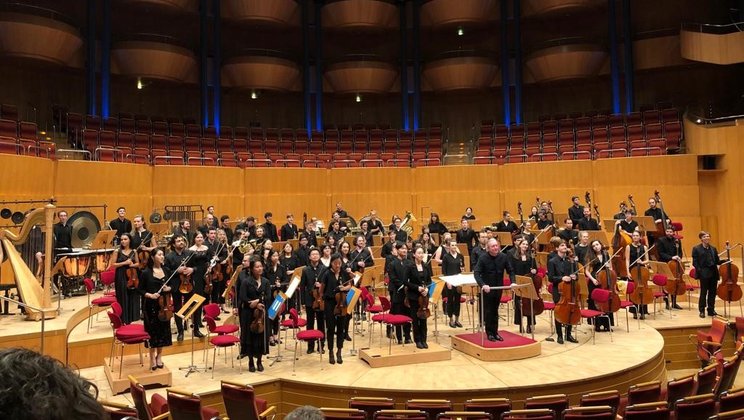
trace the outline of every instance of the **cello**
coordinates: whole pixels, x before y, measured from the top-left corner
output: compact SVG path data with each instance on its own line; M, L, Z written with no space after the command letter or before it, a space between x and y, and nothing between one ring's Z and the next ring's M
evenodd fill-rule
M597 279L601 288L609 291L610 295L607 302L594 302L599 310L606 313L612 313L617 312L620 308L621 302L618 294L619 290L617 284L617 274L610 268L610 263L616 255L613 255L605 262L598 272ZM616 254L621 251L619 249Z
M646 305L652 303L654 299L652 291L648 289L648 283L650 276L650 270L641 262L645 256L649 253L651 249L655 247L655 245L649 248L632 263L629 266L637 265L634 270L635 275L633 278L635 284L635 288L630 296L630 300L637 306ZM640 318L645 320L645 314L641 313ZM643 312L639 310L638 313Z
M538 299L534 300L523 298L520 299L521 305L521 309L523 316L528 316L532 315L536 316L541 314L544 310L544 303L539 291L542 289L542 278L536 274L531 274L532 283ZM535 258L532 257L532 269L537 270L537 264Z
M621 229L619 223L615 225L615 232L612 239L612 249L614 253L612 264L613 269L618 276L623 277L631 277L626 268L625 253L618 251L623 250L633 241L628 233ZM632 196L628 196L630 201Z
M573 273L568 276L572 278L570 282L561 281L561 283L557 286L561 296L559 302L555 305L554 314L557 321L565 325L578 325L581 320L581 299L579 294L580 290L577 284L578 280L577 274L580 270L574 260L573 254L569 250L566 255L571 261L571 265Z
M719 274L721 278L721 283L717 288L717 296L725 302L734 302L742 299L742 291L741 286L737 284L739 269L731 260L730 252L731 248L728 240L726 242L726 255L727 261L719 267Z
M686 293L687 286L683 278L684 271L684 267L681 261L676 259L671 259L667 264L673 276L668 281L665 287L665 291L670 295L674 295L678 296ZM675 243L678 255L680 248L680 244L679 239L675 239Z

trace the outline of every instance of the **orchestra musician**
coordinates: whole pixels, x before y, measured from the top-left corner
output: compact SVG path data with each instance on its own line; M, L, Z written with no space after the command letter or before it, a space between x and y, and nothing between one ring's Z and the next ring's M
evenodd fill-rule
M307 240L308 241L307 246L310 247L317 247L317 241L315 225L315 221L309 220L305 225L305 230L303 233ZM299 236L302 237L302 235Z
M682 250L680 240L675 236L675 232L673 227L670 224L665 231L665 236L657 239L656 244L659 254L659 261L666 263L675 260L682 263ZM681 310L681 306L677 304L677 294L671 294L671 308ZM670 309L670 305L668 296L665 296L665 300L667 309Z
M381 257L386 258L391 255L392 255L394 247L396 242L397 232L394 230L388 230L388 240L382 245L381 250Z
M584 207L583 212L583 217L579 220L578 225L579 230L600 230L599 224L596 220L591 217L591 209L588 207Z
M122 322L126 325L136 321L140 319L140 296L135 289L128 286L128 281L127 270L131 268L138 269L139 260L136 251L131 248L131 234L124 232L119 239L119 247L113 253L107 269L108 270L115 266L115 284L116 298L123 311L121 318Z
M619 212L612 216L614 220L621 220L625 219L625 215L626 205L623 201L619 205Z
M366 244L369 244L369 246L374 246L374 235L369 229L369 221L367 220L363 220L360 224L360 234L364 236Z
M368 222L369 224L369 228L370 232L374 235L384 235L385 231L384 232L384 227L382 221L378 218L376 210L372 209L370 212L370 217ZM373 242L368 242L369 246L374 246Z
M297 259L298 266L304 266L308 265L309 250L312 249L307 245L309 244L308 237L305 233L301 233L299 239L298 244L298 248L295 252Z
M557 232L557 236L564 240L568 244L575 246L579 241L579 232L573 229L573 221L571 217L567 217L564 221L564 228Z
M187 245L192 243L194 234L190 229L191 225L189 220L184 219L184 220L179 221L179 225L173 229L173 233L174 237L177 236L182 236L186 241Z
M360 234L355 237L354 243L356 248L350 253L350 258L352 262L351 267L352 271L363 271L367 267L375 266L371 251L367 246L366 238Z
M59 222L53 225L54 245L55 256L59 253L63 253L72 252L72 226L67 224L68 219L68 215L67 211L62 210L58 212Z
M431 257L432 260L441 266L442 264L444 255L449 251L450 242L452 242L452 237L451 233L447 232L442 237L442 243L434 252Z
M210 296L205 293L205 277L207 268L211 258L210 249L205 243L205 239L201 232L197 232L194 237L194 243L189 249L191 252L192 256L188 263L189 267L195 268L192 276L193 292L202 296L209 300ZM202 325L202 306L200 306L194 311L193 320L193 335L197 337L202 334L199 329Z
M633 218L633 214L631 209L626 208L624 212L624 218L615 222L616 226L618 226L623 230L629 234L631 234L639 228L637 222Z
M470 270L473 271L480 257L487 253L487 247L488 235L485 229L481 229L478 233L478 245L473 248L470 252Z
M572 196L571 201L572 199L572 206L568 210L568 217L573 221L572 225L578 227L579 222L582 218L584 214L584 206L580 204L580 200L578 196Z
M249 356L249 372L263 371L262 356L268 351L266 330L269 326L267 310L271 294L269 282L263 275L264 271L264 265L257 257L249 260L249 271L243 271L239 276L240 285L238 289L238 296L241 338L241 353L239 358ZM263 332L252 332L251 327L256 315L255 309L263 310Z
M448 231L444 224L440 220L438 213L431 213L430 221L428 225L429 233L431 234L435 233L441 235Z
M700 318L705 318L706 306L708 316L714 316L718 315L715 310L716 289L720 276L717 267L728 261L720 259L716 248L710 244L710 234L702 230L699 234L700 244L696 245L692 250L692 264L695 269L696 278L700 281L700 295L698 304Z
M394 246L397 257L388 263L388 274L389 278L388 289L390 295L391 303L390 314L410 316L412 319L415 314L411 314L405 303L406 302L405 283L407 280L409 268L414 263L408 257L408 250L407 245L403 242L397 241ZM394 327L397 341L400 344L411 344L411 324L406 324L402 327L398 325ZM388 338L392 332L388 330Z
M138 214L133 218L134 230L132 233L131 247L138 251L143 251L152 252L157 246L153 233L146 228L146 224L143 216Z
M294 219L293 214L289 213L286 217L287 222L282 226L280 230L281 240L284 241L289 241L290 239L294 239L298 238L298 234L299 234L297 225L294 223Z
M574 253L578 262L585 261L590 249L589 237L589 233L587 231L581 230L578 235L579 241L574 248Z
M660 224L666 225L671 223L669 216L658 207L658 203L654 197L650 197L648 201L649 207L644 213L645 216L649 216L653 219L655 224L659 225ZM655 241L657 238L654 231L647 232L648 244L650 246L654 245Z
M165 257L163 249L156 249L151 252L146 268L140 274L139 286L137 290L144 300L143 315L145 330L150 338L144 343L149 349L151 365L151 370L163 368L162 353L163 347L172 346L170 316L163 319L159 315L172 308L167 308L168 302L168 295L172 290L172 283L171 272L164 267ZM162 302L160 296L165 297ZM160 307L163 303L167 307Z
M341 203L339 202L337 203L336 204L336 209L334 213L337 213L339 218L347 218L349 217L347 212L343 209Z
M130 220L126 219L126 209L123 207L119 207L117 210L118 217L110 222L109 225L111 229L116 231L114 239L114 244L117 245L119 244L119 238L125 233L130 233L132 230L132 224Z
M212 289L209 298L210 302L220 304L227 279L225 275L228 256L227 241L224 231L218 230L211 226L208 230L207 239L205 243L208 248L208 254L210 261L216 257L216 264L213 270L220 269L223 275L223 280L218 282L212 281ZM218 236L218 232L220 232L221 240ZM216 320L220 320L217 316Z
M413 263L408 265L407 273L404 282L407 289L407 297L410 314L412 321L413 337L417 348L422 349L428 348L427 339L427 317L419 314L419 308L423 311L429 308L422 308L419 297L428 295L428 287L432 282L431 277L432 275L430 265L424 263L424 249L419 245L414 248L413 255Z
M320 287L319 279L323 272L327 270L326 266L320 263L320 250L317 248L310 248L309 253L309 264L304 268L301 279L301 285L306 312L307 322L307 330L316 329L321 331L325 331L324 314L319 307L313 308L314 299L312 292ZM314 341L309 341L307 351L308 355L314 351ZM319 352L324 353L324 348L325 340L321 340L320 345Z
M272 212L267 212L264 214L265 222L262 226L264 230L264 236L269 240L273 242L277 242L279 240L276 225L272 223L273 216Z
M528 216L527 220L531 220L535 222L538 220L539 212L539 210L537 206L532 206L530 212L529 216Z
M606 264L610 257L600 241L595 240L590 243L590 250L587 254L586 259L582 260L585 268L585 275L588 281L588 308L594 310L598 310L595 302L591 297L592 291L600 286L598 278L599 271ZM611 311L609 314L609 324L606 318L595 318L595 323L594 327L595 331L609 331L611 325L614 325L614 315ZM611 263L605 266L612 271Z
M394 219L394 223L390 230L395 232L395 241L406 242L408 238L408 233L401 228L402 222L400 217L396 216Z
M356 261L352 261L351 254L351 244L345 240L342 240L337 247L337 253L340 253L342 265L341 269L346 273L349 278L353 277L353 271L352 265L356 266ZM348 333L349 329L349 325L353 308L347 310L347 317L339 318L339 322L343 321L345 325L345 329L346 333L344 337L346 341L352 341L351 337ZM331 264L328 268L332 268L332 260Z
M230 220L228 215L222 215L220 218L219 229L224 230L228 243L231 244L234 239L234 233L230 225Z
M211 214L207 214L204 218L203 220L203 224L196 229L203 234L202 235L205 237L207 237L209 229L214 227L216 223L215 217Z
M470 220L468 221L476 220L476 216L473 214L473 210L472 207L467 207L464 214L461 218L461 220L463 219Z
M529 242L523 238L517 238L515 242L513 251L509 253L511 258L511 264L516 275L525 276L532 276L537 274L537 265L531 251ZM521 299L519 296L514 296L514 318L515 324L518 324L520 333L524 332L522 318L527 317L527 325L526 329L527 333L531 333L533 327L536 323L536 317L531 317L529 313L522 314ZM537 294L541 291L536 290Z
M214 206L210 205L207 208L207 213L212 216L211 221L211 226L216 228L220 227L218 225L218 220L217 215L216 215Z
M255 217L249 216L245 218L244 222L240 223L236 226L236 230L242 230L248 232L248 239L252 239L256 238L256 229L257 227L255 221Z
M447 251L441 258L442 275L446 276L460 274L464 269L464 258L459 252L456 241L451 240L442 246L447 246ZM448 283L444 291L445 296L447 299L445 309L450 328L463 327L459 320L461 305L461 298L462 294L460 290Z
M320 246L320 261L322 265L326 268L330 268L330 258L335 250L335 244L327 243Z
M456 233L456 239L457 243L462 243L466 244L468 251L469 256L473 248L477 242L477 238L476 234L473 229L470 228L468 220L463 219L461 222L461 228Z
M268 281L271 291L272 301L279 292L286 292L289 281L286 267L280 261L279 253L270 249L265 264L264 276ZM279 331L280 317L276 316L274 320L270 321L271 327L271 334L269 338L269 345L274 346L280 342L278 337Z
M626 246L625 253L625 257L626 269L629 276L629 280L633 281L633 275L636 274L630 270L640 265L646 266L649 262L649 258L646 246L642 245L640 232L634 231L631 236L632 242ZM645 317L648 313L648 305L643 304L641 305L636 305L640 307L640 318L645 320ZM635 307L630 308L630 310L634 315L634 319L638 318L638 312ZM715 289L713 293L715 294Z
M512 219L510 212L505 210L502 214L503 218L502 220L494 224L496 227L496 231L501 232L505 232L512 233L520 230L519 229L515 222Z
M174 303L174 311L179 313L184 302L191 298L193 291L186 293L182 293L179 289L180 283L180 276L193 276L194 268L182 263L187 258L191 255L191 251L185 248L187 245L186 238L182 236L174 236L172 239L171 252L165 257L165 268L170 272L178 271L179 281L176 281L172 290ZM184 337L184 324L182 318L175 316L177 331L177 341L183 341ZM202 332L194 331L194 336L198 338L204 337Z
M348 227L345 221L341 220L341 216L338 212L334 212L331 220L329 223L329 225L333 223L334 222L338 222L339 226L339 230L345 234L348 232Z
M439 247L436 242L432 238L430 233L425 232L420 235L418 242L424 249L426 257L432 256L436 252Z
M538 229L542 231L546 230L552 226L553 222L549 219L548 214L549 213L543 210L538 211L538 218L536 224Z
M263 226L257 226L255 230L255 237L248 240L254 242L254 247L257 251L262 249L267 239L265 236L265 231Z
M484 319L487 336L488 341L504 341L498 332L498 310L502 293L502 289L497 289L491 290L491 287L503 286L503 282L504 272L507 272L513 284L515 281L515 274L508 257L501 251L500 244L496 238L488 239L487 246L487 253L480 257L475 268L474 273L475 280L482 291L484 314Z
M349 315L337 308L337 304L336 297L337 293L347 292L351 287L349 281L351 277L347 271L342 269L342 255L339 253L335 253L331 256L330 263L330 269L324 271L323 275L319 278L320 290L325 303L324 315L326 326L326 337L329 353L329 364L335 364L337 360L339 364L343 364L342 351L345 339L348 335ZM333 353L334 345L334 340L335 338L336 350L335 358ZM339 297L345 301L345 296ZM347 241L342 243L347 245Z
M334 241L334 244L338 244L344 237L346 235L344 231L341 230L341 222L337 220L332 220L330 225L330 229L327 235L329 238L332 237Z
M560 293L558 285L562 282L568 282L575 281L577 278L573 268L576 263L570 259L567 254L568 249L566 243L562 241L555 250L555 256L550 259L548 263L548 276L549 280L553 285L552 291L553 299L556 304L560 301ZM558 344L564 344L563 325L556 318L555 323ZM572 325L565 325L565 340L575 344L579 342L571 335L572 331Z

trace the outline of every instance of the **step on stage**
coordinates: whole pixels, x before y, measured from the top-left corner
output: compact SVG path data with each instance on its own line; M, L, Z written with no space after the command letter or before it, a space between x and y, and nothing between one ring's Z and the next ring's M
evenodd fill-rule
M502 341L491 341L487 340L484 332L474 333L464 333L451 336L451 340L452 348L460 351L470 356L482 361L503 361L524 359L541 355L541 343L534 340L528 337L502 330L498 332L504 340Z
M451 350L433 342L426 344L430 347L427 349L419 349L413 344L403 346L399 345L393 345L390 349L387 347L365 348L360 350L359 355L360 359L366 362L370 367L374 368L389 367L410 364L426 363L451 359Z
M104 367L107 380L113 395L129 391L130 387L129 375L135 377L144 386L155 385L168 386L172 386L172 375L167 366L151 371L148 357L144 357L144 366L140 363L140 359L138 355L125 355L121 376L119 376L119 358L116 356L113 367L113 372L109 366L110 361L109 357L104 357Z

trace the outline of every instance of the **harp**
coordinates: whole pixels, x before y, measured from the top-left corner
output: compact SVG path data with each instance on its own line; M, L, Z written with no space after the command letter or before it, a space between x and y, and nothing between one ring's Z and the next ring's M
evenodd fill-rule
M0 230L0 254L5 254L9 260L15 279L16 287L22 301L28 305L44 309L40 312L26 307L26 319L31 320L37 320L53 318L58 314L56 308L51 308L51 261L53 236L52 231L53 214L56 206L50 204L30 212L26 216L19 233L17 234L5 229ZM37 224L43 225L46 233L45 248L46 257L44 261L45 266L43 288L14 246L23 244L27 240L32 229Z

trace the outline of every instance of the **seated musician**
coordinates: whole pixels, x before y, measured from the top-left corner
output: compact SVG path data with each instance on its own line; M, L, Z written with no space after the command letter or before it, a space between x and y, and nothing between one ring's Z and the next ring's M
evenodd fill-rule
M638 224L633 218L632 209L626 208L624 212L624 219L615 221L615 225L618 226L627 233L631 234L639 229Z
M441 235L447 232L447 228L445 226L440 220L438 213L431 213L430 222L429 220L428 229L430 234L435 233Z
M564 228L558 231L557 235L563 240L567 243L569 243L575 246L579 240L579 232L573 229L573 220L568 216L564 221Z
M577 264L569 258L567 254L568 250L566 243L562 241L555 251L555 256L548 260L548 279L553 285L552 293L554 302L556 304L560 301L560 297L559 285L563 282L569 283L576 280L576 276L574 268ZM555 325L557 336L557 344L564 344L563 325L556 318ZM575 344L579 342L571 335L572 331L572 325L568 324L565 329L566 333L565 340Z
M677 261L682 263L682 250L680 240L675 236L675 232L672 226L670 224L665 231L665 236L657 239L656 244L659 254L659 261L662 262L667 263L671 261ZM675 309L682 309L682 307L677 304L677 295L672 293L671 300L671 307ZM666 309L670 309L670 305L668 296L665 296Z
M550 220L548 216L548 212L544 211L545 210L540 210L538 214L537 227L540 230L545 230L552 226L553 224L551 220Z
M463 219L470 220L468 221L476 220L476 216L473 214L473 210L472 207L467 207L464 214L461 218L461 220Z
M596 220L591 217L591 208L585 207L583 211L583 217L579 221L578 226L580 230L600 230L599 224Z

